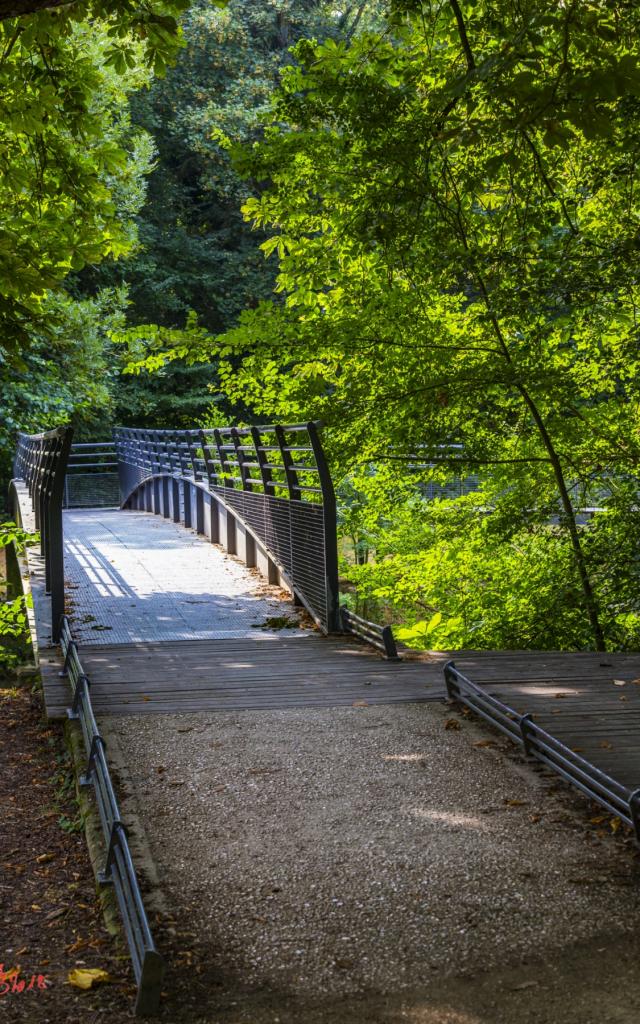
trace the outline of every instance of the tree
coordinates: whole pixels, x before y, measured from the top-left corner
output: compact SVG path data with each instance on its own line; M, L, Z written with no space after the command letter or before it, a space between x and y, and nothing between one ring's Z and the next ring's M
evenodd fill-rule
M279 0L269 5L233 0L221 11L203 0L196 0L183 20L184 46L175 67L132 100L133 123L153 136L157 149L156 166L149 180L147 201L138 218L140 249L127 260L82 272L84 289L104 283L126 284L131 303L127 316L134 344L145 335L151 347L168 345L171 332L180 331L191 311L196 312L199 325L211 333L234 326L241 311L272 297L276 270L264 260L258 244L267 236L251 230L242 218L241 206L250 196L255 183L243 179L234 167L228 147L250 144L263 136L263 122L280 79L280 70L292 63L291 47L304 36L344 38L379 16L376 0L363 0L340 11L324 0ZM217 363L185 366L179 359L158 374L123 378L119 386L119 418L129 422L182 426L201 421L212 401L217 378Z
M110 401L105 353L107 328L117 325L125 303L125 293L117 289L73 297L68 290L72 275L85 265L122 258L138 244L133 216L144 199L144 182L153 158L153 146L147 134L132 127L128 105L129 94L143 86L172 59L180 42L176 17L184 4L176 2L129 5L105 2L66 4L61 9L41 9L39 4L0 8L0 89L3 110L0 128L0 371L4 413L0 430L0 477L6 473L17 429L38 429L76 417L80 422Z
M117 258L130 249L133 236L117 205L117 193L131 176L136 154L134 145L128 153L121 119L126 120L126 94L148 82L150 65L161 73L179 44L176 15L186 4L182 2L130 5L98 2L80 3L7 20L0 21L0 93L3 97L0 174L1 193L0 284L3 347L11 349L28 344L29 325L36 319L41 321L41 303L47 289L57 287L70 271L108 257Z
M384 468L416 454L449 474L481 470L491 531L506 543L525 533L562 542L573 593L594 648L621 641L639 606L609 593L610 556L597 538L634 509L640 448L637 413L638 211L640 9L632 4L599 0L548 6L533 1L399 4L387 32L361 35L349 44L301 42L295 52L298 63L287 69L264 139L238 157L238 166L262 185L260 193L244 205L245 215L257 229L275 232L261 248L279 258L278 287L285 302L243 312L240 326L222 337L215 350L229 361L221 370L227 396L248 403L258 416L319 417L332 425L337 464L346 468L357 461L377 463L380 489L395 476ZM609 506L611 514L590 527L580 524L580 507L594 502Z

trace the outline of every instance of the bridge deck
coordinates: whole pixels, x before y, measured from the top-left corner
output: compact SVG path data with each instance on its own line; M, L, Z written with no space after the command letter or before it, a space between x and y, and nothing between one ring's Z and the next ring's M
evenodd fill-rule
M138 511L100 510L77 510L64 513L65 563L70 621L75 638L83 644L116 644L253 638L257 632L276 637L277 632L264 627L268 618L284 616L297 621L299 611L278 587L268 586L256 570L251 570L194 532L161 517Z

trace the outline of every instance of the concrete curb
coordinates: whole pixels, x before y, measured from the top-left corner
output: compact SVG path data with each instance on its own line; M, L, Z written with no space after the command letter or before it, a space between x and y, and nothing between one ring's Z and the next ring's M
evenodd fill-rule
M116 897L111 887L100 885L98 881L98 873L104 866L105 846L100 819L89 789L81 786L79 780L86 766L86 759L80 726L69 719L63 726L64 740L73 764L76 793L91 863L95 878L97 896L107 930L123 953L127 952L122 930Z

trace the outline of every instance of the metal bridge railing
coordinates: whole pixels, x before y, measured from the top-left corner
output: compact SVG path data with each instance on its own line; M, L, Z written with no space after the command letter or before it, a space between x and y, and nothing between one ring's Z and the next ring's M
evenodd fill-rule
M60 635L60 624L64 611L64 564L62 516L64 481L72 440L72 428L63 427L44 433L32 435L19 433L14 465L14 481L24 481L30 495L35 515L35 525L40 534L41 553L45 564L45 588L51 599L52 642L58 643Z
M464 704L523 748L526 755L537 759L592 800L598 803L634 830L636 842L640 843L640 790L632 791L607 775L566 746L536 723L531 714L521 714L503 703L459 672L452 661L444 666L445 681L449 698Z
M356 635L381 652L387 660L399 660L397 648L391 625L384 626L368 621L345 607L341 607L341 614L342 627L345 631Z
M118 463L114 441L106 442L85 442L72 444L65 477L63 503L63 508L93 508L118 507L120 503L118 475Z
M111 780L105 752L106 744L98 729L90 700L90 682L83 670L76 643L72 637L67 617L62 620L60 641L64 657L64 674L68 676L72 693L72 705L68 712L69 717L79 722L88 759L86 771L80 780L82 785L92 785L105 840L106 852L104 867L98 876L101 884L113 884L130 952L137 985L136 1014L142 1016L153 1014L158 1008L165 963L157 950L150 929L129 847L127 835Z
M261 546L324 631L339 631L337 548L335 494L316 422L303 424L275 425L189 430L157 430L118 428L114 430L123 505L155 512L210 536L213 542L224 542L218 519L224 526L224 536L231 539L226 549L235 554L237 523Z

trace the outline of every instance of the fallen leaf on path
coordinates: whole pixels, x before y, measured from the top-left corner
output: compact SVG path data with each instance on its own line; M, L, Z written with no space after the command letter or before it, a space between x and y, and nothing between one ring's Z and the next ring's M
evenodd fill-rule
M65 947L65 951L70 954L78 951L88 944L86 939L79 937L74 943Z
M460 730L461 728L460 722L456 719L452 718L445 721L445 730Z
M535 987L539 986L539 982L535 981L525 981L513 987L511 991L521 991Z
M94 984L111 981L109 974L105 970L98 968L77 968L69 972L68 977L68 982L75 987L85 990L91 989Z
M54 853L46 853L39 855L36 859L37 863L42 864L47 863L51 861L55 858L56 854Z
M504 803L505 805L511 807L526 806L526 801L519 800L515 799L510 800L505 798Z
M478 741L473 744L474 747L491 747L496 745L494 740L487 739L485 740Z
M359 701L354 701L352 705L354 707L367 707L368 703L367 702L362 700L357 700Z
M62 907L50 913L46 916L45 920L50 921L54 920L62 916L67 912L67 908Z

